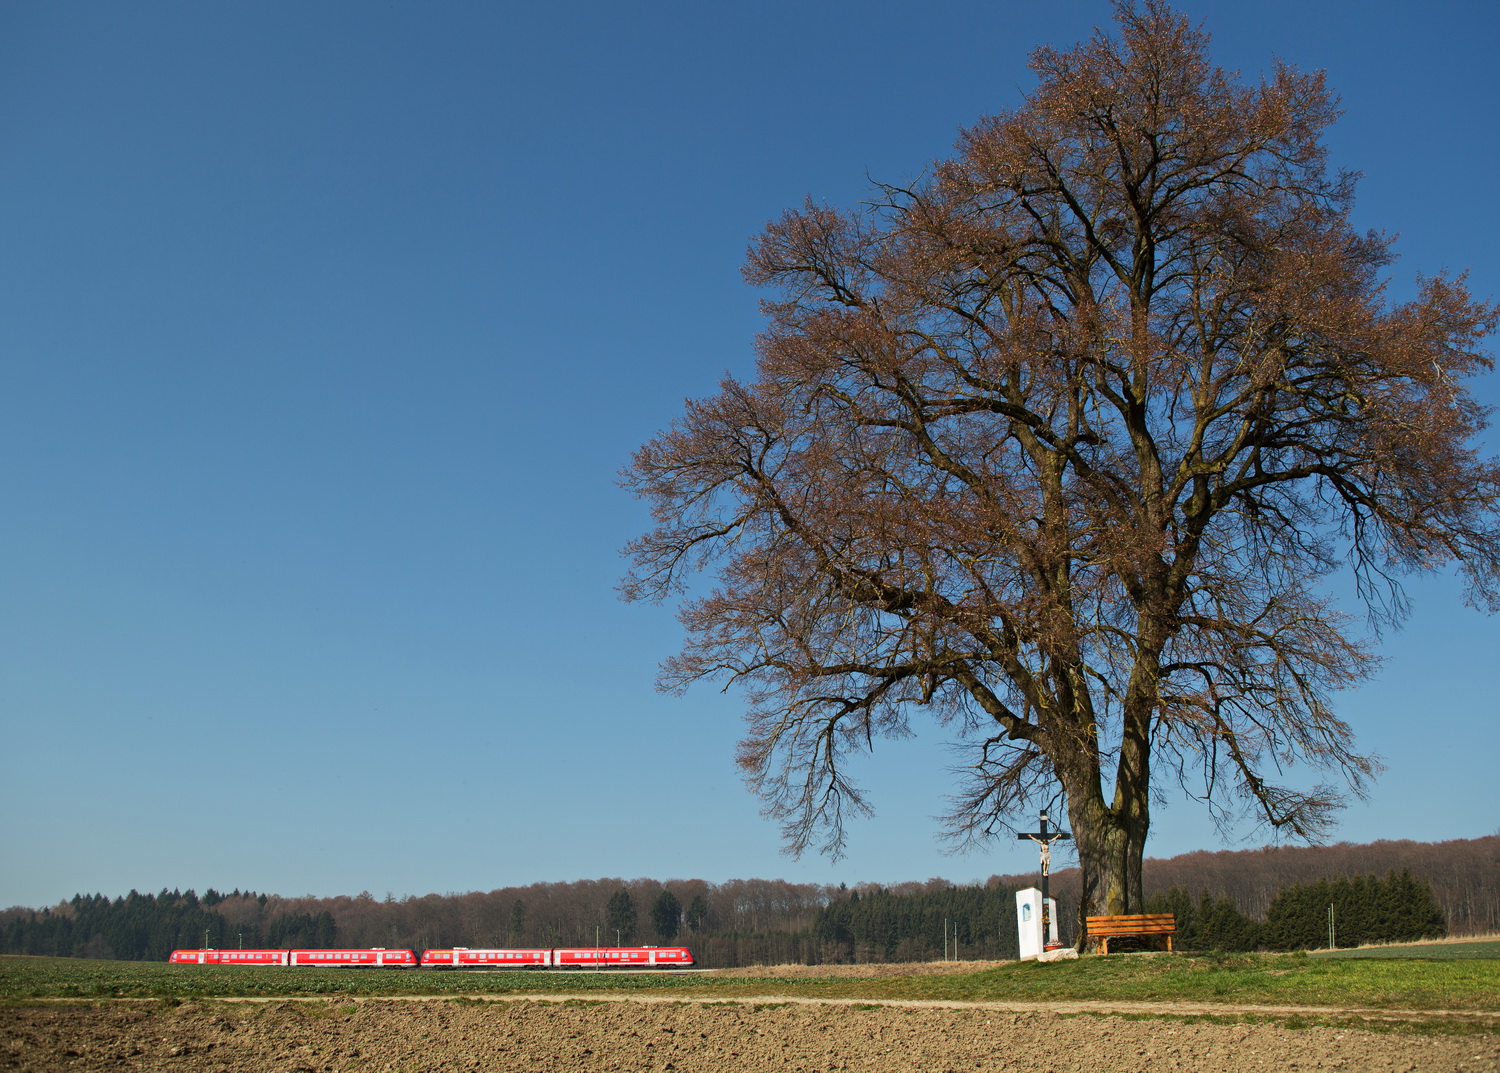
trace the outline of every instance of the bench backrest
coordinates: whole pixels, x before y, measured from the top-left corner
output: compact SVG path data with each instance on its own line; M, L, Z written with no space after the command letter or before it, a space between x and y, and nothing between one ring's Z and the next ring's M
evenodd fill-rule
M1097 916L1086 917L1087 933L1092 936L1138 934L1156 934L1176 931L1174 914L1129 914L1127 915Z

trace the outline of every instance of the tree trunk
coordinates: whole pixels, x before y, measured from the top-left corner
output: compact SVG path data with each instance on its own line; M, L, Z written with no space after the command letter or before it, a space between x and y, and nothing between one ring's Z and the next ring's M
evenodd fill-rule
M1113 804L1106 805L1097 738L1091 733L1084 765L1058 772L1069 800L1069 813L1080 864L1081 882L1077 924L1081 950L1088 942L1085 918L1091 915L1137 914L1145 912L1141 864L1149 827L1151 722L1158 695L1159 654L1165 642L1164 630L1142 629L1142 644L1123 705L1121 738L1115 770Z
M1092 915L1112 915L1144 912L1142 862L1149 823L1149 799L1142 788L1126 782L1117 787L1115 806L1106 805L1098 776L1078 780L1060 772L1069 803L1069 816L1082 876L1077 924L1080 950L1087 942L1085 917Z

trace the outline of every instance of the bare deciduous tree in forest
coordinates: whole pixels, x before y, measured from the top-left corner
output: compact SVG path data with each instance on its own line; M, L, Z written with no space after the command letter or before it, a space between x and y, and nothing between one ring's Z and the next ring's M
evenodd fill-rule
M1320 136L1337 111L1323 77L1282 66L1253 86L1211 65L1206 35L1161 3L1117 7L1117 33L1032 57L1039 84L1021 106L963 131L954 156L854 212L809 203L772 223L750 248L747 278L774 289L754 382L729 380L636 454L625 483L652 502L658 527L632 544L628 598L664 599L695 569L714 568L719 587L683 607L686 647L663 670L669 689L714 677L743 686L752 702L739 760L794 849L842 849L844 818L867 808L843 761L879 737L901 737L922 706L972 751L951 819L957 837L985 838L1032 805L1064 798L1084 875L1081 913L1142 911L1141 865L1153 797L1175 781L1225 817L1249 809L1291 837L1317 837L1344 794L1376 772L1329 700L1373 670L1372 635L1339 610L1323 582L1347 564L1377 630L1403 616L1402 574L1458 565L1474 603L1494 610L1500 566L1500 467L1472 450L1487 417L1464 383L1492 364L1479 347L1498 319L1458 278L1424 278L1414 299L1392 304L1382 290L1391 242L1349 225L1353 177L1328 172ZM1309 790L1280 783L1283 766L1300 763L1332 777Z

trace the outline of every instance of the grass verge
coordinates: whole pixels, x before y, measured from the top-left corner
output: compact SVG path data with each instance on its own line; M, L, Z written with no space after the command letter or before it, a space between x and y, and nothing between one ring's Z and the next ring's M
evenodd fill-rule
M959 1002L1221 1004L1231 1006L1324 1007L1394 1011L1454 1011L1500 1015L1500 960L1480 959L1438 961L1312 958L1299 954L1091 956L1053 964L1015 963L968 974L875 978L798 977L722 978L697 974L552 974L540 972L463 973L422 970L334 970L178 965L32 957L0 957L0 1000L152 998L165 999L454 996L550 994L586 1000L592 995L644 994L716 999L831 998L853 1001L916 1000Z
M1322 958L1451 960L1456 959L1500 959L1500 940L1475 940L1477 941L1386 945L1310 952L1309 957Z

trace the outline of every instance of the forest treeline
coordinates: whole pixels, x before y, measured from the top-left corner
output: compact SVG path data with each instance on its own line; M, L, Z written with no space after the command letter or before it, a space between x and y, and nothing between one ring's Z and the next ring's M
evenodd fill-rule
M1292 951L1332 946L1352 947L1372 943L1404 942L1440 938L1448 933L1447 923L1429 884L1404 869L1383 876L1361 875L1284 886L1271 903L1263 921L1244 913L1233 901L1202 890L1196 899L1183 887L1156 892L1147 900L1147 913L1173 913L1177 929L1176 947L1185 950L1247 951L1263 948ZM1110 949L1124 949L1117 941Z
M1430 885L1438 908L1446 920L1449 934L1462 936L1500 933L1500 833L1479 838L1426 842L1394 840L1309 847L1270 847L1238 851L1200 851L1163 859L1148 858L1143 865L1143 880L1147 898L1175 888L1227 900L1248 916L1264 921L1280 891L1289 887L1363 875L1384 876L1404 869ZM1076 867L1053 872L1050 889L1058 902L1060 919L1071 922L1076 914L1079 878ZM1030 877L1022 874L991 876L990 884L1035 884Z
M83 894L46 909L13 908L0 912L0 952L162 961L175 948L354 947L539 946L686 942L705 966L999 958L1015 957L1014 890L1037 883L1024 873L963 887L941 880L854 888L753 879L714 884L699 880L606 879L502 888L489 892L378 899L371 895L291 898L247 891L131 893L121 898ZM1334 904L1339 944L1439 934L1485 934L1500 931L1500 836L1435 843L1399 842L1191 854L1145 863L1151 909L1179 913L1179 949L1317 946L1326 941L1327 905ZM1077 893L1076 871L1064 870L1052 876L1064 938L1071 940Z

